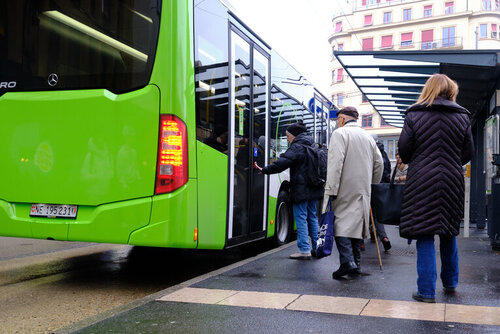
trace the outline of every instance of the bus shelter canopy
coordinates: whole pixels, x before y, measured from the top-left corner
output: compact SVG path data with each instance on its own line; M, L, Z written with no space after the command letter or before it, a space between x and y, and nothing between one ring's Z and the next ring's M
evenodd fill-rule
M489 101L500 76L500 68L498 64L499 54L498 50L429 50L427 51L335 51L335 56L362 93L387 124L398 127L402 127L404 122L404 112L408 107L416 102L427 79L433 74L438 73L445 74L457 82L459 89L457 103L465 107L471 112L473 120Z

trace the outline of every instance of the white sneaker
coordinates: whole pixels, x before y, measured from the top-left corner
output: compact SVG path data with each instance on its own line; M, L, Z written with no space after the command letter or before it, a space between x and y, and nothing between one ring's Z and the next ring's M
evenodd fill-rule
M299 252L297 253L292 254L289 256L291 259L304 260L311 260L312 258L311 253L303 253Z

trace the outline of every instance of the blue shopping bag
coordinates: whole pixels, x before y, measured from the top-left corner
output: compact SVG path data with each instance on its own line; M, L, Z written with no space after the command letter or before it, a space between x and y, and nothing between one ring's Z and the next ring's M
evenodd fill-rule
M319 225L317 245L316 252L316 257L319 258L325 257L331 255L334 239L334 223L335 219L334 212L331 208L331 200L330 198L325 213L321 214L319 218Z

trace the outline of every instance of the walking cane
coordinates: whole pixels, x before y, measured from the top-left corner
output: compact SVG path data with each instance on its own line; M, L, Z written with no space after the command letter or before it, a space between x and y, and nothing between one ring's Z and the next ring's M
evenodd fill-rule
M373 212L370 206L370 212L372 227L374 235L377 251L378 258L379 262L380 270L383 271L383 268L381 258L378 241L376 230L374 222Z

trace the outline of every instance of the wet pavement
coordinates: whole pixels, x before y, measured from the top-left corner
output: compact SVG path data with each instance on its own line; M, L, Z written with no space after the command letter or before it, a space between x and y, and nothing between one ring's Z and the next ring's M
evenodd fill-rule
M436 304L416 303L411 298L411 293L416 290L416 254L415 243L408 245L405 239L399 239L397 227L386 227L393 246L387 254L382 252L383 272L379 268L375 244L367 240L366 251L362 253L362 276L332 281L331 274L338 266L338 256L335 250L332 256L320 260L304 261L291 260L287 257L297 249L294 243L252 258L210 274L199 277L170 288L143 299L135 304L61 330L60 333L209 333L250 332L284 333L308 332L317 333L366 331L382 333L414 333L418 331L473 333L500 333L500 253L492 251L485 231L472 229L470 239L459 238L460 273L459 286L455 295L444 295L438 278Z
M0 242L0 333L51 333L59 328L115 310L162 290L211 271L259 254L272 248L271 243L259 243L223 251L202 251L139 247L120 245L84 243L1 237Z

